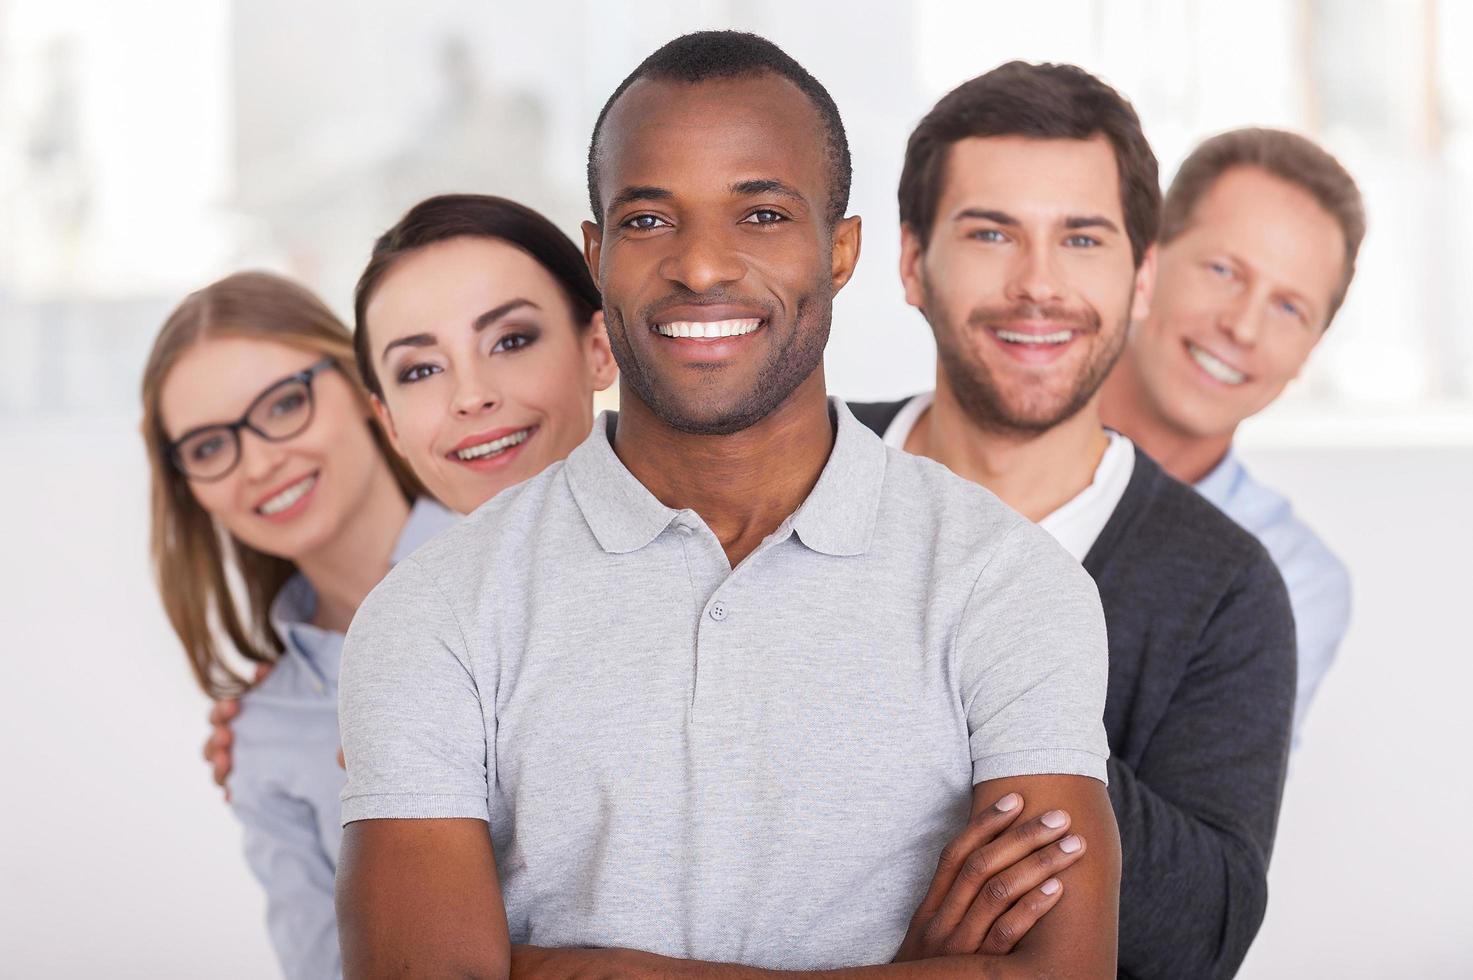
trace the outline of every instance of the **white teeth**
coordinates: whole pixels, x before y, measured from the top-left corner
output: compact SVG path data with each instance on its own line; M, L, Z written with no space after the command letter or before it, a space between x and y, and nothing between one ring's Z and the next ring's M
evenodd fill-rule
M1213 378L1228 385L1240 385L1246 380L1246 375L1230 366L1205 350L1189 342L1187 346L1190 354L1199 366Z
M530 427L492 441L457 451L455 454L459 459L467 461L488 456L505 450L521 443L527 439L531 433Z
M297 502L314 487L317 480L317 475L313 474L292 485L263 503L257 508L258 512L267 517L284 511L292 506Z
M1001 339L1010 343L1025 344L1044 344L1055 345L1068 342L1073 337L1073 332L1068 329L1047 334L1032 334L1002 329L998 329L994 332Z
M755 331L761 323L760 318L744 318L710 322L678 321L654 325L654 329L663 336L674 338L715 338L746 335Z

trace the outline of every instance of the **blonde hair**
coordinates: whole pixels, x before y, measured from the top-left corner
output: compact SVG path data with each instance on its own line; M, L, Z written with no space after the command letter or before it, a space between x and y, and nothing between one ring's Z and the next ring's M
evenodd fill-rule
M213 698L239 696L249 683L224 659L220 632L246 661L273 664L283 651L282 641L269 624L269 607L279 590L297 570L291 561L256 550L222 531L195 498L185 477L170 463L169 440L160 415L160 391L169 372L187 350L212 337L240 337L269 340L330 357L367 406L367 394L355 367L351 335L341 321L309 289L270 273L246 272L226 277L186 297L167 319L152 348L142 377L142 432L148 453L151 476L151 552L154 574L168 618L185 651L200 687ZM424 493L419 483L396 454L375 422L365 422L407 501Z

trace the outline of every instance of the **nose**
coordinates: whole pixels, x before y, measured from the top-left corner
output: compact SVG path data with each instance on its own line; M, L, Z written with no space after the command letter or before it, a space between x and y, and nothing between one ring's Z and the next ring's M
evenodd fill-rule
M662 260L659 271L665 280L680 284L695 294L704 294L725 285L740 281L746 274L745 263L725 235L717 229L696 224L682 229L673 236L673 251Z
M1254 346L1262 333L1264 317L1268 307L1268 297L1245 292L1236 297L1221 313L1218 320L1218 328L1239 347L1250 348Z
M239 433L241 458L239 465L241 472L251 481L265 480L271 477L281 466L288 456L287 443L269 441L248 430L243 430Z
M1056 264L1052 244L1044 238L1020 250L1011 270L1006 293L1009 300L1015 303L1028 303L1043 305L1056 302L1063 298L1064 292Z
M455 415L463 418L494 409L500 402L499 394L491 380L480 375L486 372L460 372L458 385L453 393L452 410Z

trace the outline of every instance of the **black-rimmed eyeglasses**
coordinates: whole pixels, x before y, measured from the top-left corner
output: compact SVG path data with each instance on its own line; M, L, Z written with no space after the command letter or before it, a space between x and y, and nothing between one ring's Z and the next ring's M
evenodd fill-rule
M265 440L275 442L287 440L303 432L311 423L314 413L312 382L316 375L335 366L335 359L326 358L309 367L274 383L259 394L250 404L240 419L232 423L208 425L191 430L169 445L168 454L171 464L190 479L207 482L222 479L238 465L241 455L241 429L248 430Z

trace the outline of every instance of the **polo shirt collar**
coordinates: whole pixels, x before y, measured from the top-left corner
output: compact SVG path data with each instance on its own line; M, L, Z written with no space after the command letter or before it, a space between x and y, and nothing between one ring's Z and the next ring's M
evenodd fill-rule
M883 486L887 451L879 438L857 421L842 400L830 398L830 411L836 422L835 444L815 487L787 523L806 548L838 557L866 553L873 537ZM613 554L637 551L654 541L681 513L660 503L625 467L613 450L612 441L618 413L604 412L598 417L588 438L568 457L565 469L572 494L602 549Z
M874 534L884 481L887 451L882 440L856 419L842 400L830 398L830 411L836 422L835 444L817 483L791 520L793 529L803 544L814 551L835 556L851 556L867 553Z
M674 520L678 512L661 504L628 470L614 452L612 443L619 413L606 410L598 416L587 439L568 456L565 470L573 496L601 547L608 553L622 554L639 550L654 541Z

